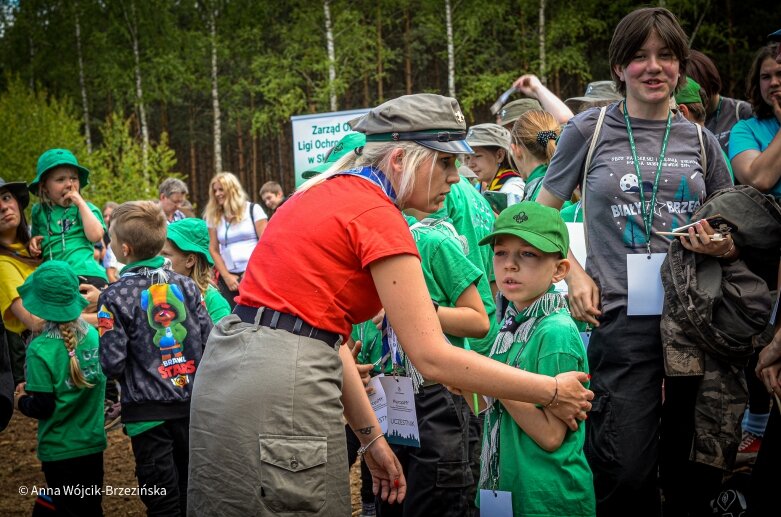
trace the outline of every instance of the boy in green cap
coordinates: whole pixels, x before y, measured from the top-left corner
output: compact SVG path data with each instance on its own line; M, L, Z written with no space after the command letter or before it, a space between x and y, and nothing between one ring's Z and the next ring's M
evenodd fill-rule
M102 240L106 230L100 210L81 196L80 190L88 185L89 170L80 165L73 153L66 149L49 149L39 157L35 178L28 186L30 192L40 198L40 202L33 205L31 219L32 224L31 233L32 237L28 248L32 256L42 256L43 260L62 260L68 263L75 274L81 277L81 282L91 284L98 288L104 288L108 282L106 271L94 258L94 244Z
M201 291L203 301L211 320L215 324L222 318L231 312L229 304L212 282L212 274L214 263L209 250L209 237L207 225L204 220L195 218L186 218L169 224L167 228L167 239L161 252L162 256L170 260L173 271L181 275L189 277L194 281Z
M493 232L480 241L481 245L492 244L497 287L510 302L500 332L490 353L494 359L529 372L552 376L568 371L588 371L586 353L576 327L570 315L565 298L554 290L553 285L568 274L570 265L567 259L569 240L567 229L557 210L527 201L509 207L497 218ZM548 411L556 404L556 396L545 406L506 400L494 400L486 412L479 488L486 490L511 492L512 510L514 516L594 516L595 508L592 474L583 452L585 433L584 425L574 432Z

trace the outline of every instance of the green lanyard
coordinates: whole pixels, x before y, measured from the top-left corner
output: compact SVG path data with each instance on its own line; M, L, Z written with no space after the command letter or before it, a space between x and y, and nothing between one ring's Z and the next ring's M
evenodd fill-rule
M651 252L651 234L659 182L661 175L662 167L668 142L671 124L671 113L668 109L666 126L664 135L658 160L658 164L655 176L650 204L650 212L646 206L643 183L637 152L627 108L626 100L623 101L624 108L623 113L626 125L627 132L634 162L634 166L640 190L640 208L645 230L647 249L650 258Z

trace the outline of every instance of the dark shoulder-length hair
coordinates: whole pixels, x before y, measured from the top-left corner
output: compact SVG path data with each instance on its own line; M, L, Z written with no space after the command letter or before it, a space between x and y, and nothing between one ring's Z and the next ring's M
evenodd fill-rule
M686 79L685 74L689 58L688 39L676 18L669 10L659 7L639 8L630 13L621 20L615 30L609 48L609 62L612 76L619 94L626 95L626 85L620 79L614 70L615 66L627 66L652 32L655 31L666 47L670 49L678 60L680 73L676 91L685 84Z
M769 45L762 48L756 53L746 80L746 96L752 106L755 116L759 119L769 118L774 116L772 107L764 101L761 94L760 83L760 75L762 63L768 58L774 58L776 54L776 45Z

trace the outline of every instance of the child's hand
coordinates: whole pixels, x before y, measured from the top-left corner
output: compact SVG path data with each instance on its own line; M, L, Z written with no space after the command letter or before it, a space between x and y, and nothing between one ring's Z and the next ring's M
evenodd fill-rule
M25 390L26 382L21 382L23 383L18 384L15 390L14 395L14 406L17 410L19 409L18 405L19 401L22 397L27 395Z
M63 195L63 200L68 202L78 207L80 207L86 203L78 190L72 190Z
M41 248L41 243L43 239L43 236L36 236L31 238L31 239L27 246L27 250L31 257L36 257L40 256L42 251Z
M99 296L102 292L97 288L90 284L79 284L79 290L80 294L90 303L83 311L84 312L92 313L97 312L97 303Z

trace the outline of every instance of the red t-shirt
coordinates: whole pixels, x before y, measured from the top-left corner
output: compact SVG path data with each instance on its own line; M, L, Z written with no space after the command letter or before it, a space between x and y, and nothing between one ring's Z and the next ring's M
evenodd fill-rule
M292 197L280 207L266 228L250 259L240 287L239 304L255 307L263 306L297 316L314 327L348 336L353 324L368 320L380 310L381 306L368 266L378 259L401 254L419 255L410 231L400 211L376 185L360 177L338 176Z

